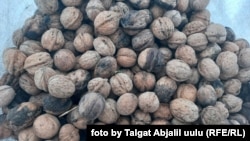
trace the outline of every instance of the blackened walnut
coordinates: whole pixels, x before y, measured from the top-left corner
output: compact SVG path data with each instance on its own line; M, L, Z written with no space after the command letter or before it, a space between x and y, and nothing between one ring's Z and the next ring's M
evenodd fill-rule
M116 56L117 62L119 65L126 68L134 66L136 64L137 56L137 55L134 50L133 50L129 48L120 48L117 52Z
M196 56L195 50L191 47L187 45L183 45L179 46L176 50L175 54L175 58L178 59L182 60L188 64L188 65L192 66L196 66L196 65L198 61L197 57Z
M98 118L103 111L105 106L105 100L104 98L101 94L93 92L89 92L85 94L84 94L80 100L79 105L79 113L84 117L89 120L94 120Z
M137 9L147 9L148 8L150 4L150 0L129 0L129 1L134 8Z
M94 75L95 77L99 77L108 78L114 74L117 69L118 65L117 67L117 62L115 58L110 56L106 56L106 57L101 58L96 65L94 71Z
M143 92L151 90L154 88L156 81L156 80L155 76L151 73L144 71L140 71L138 72L134 75L134 77L133 81L135 88L136 88L141 92Z
M138 59L137 61L140 67L144 70L148 72L153 72L157 73L159 72L165 67L166 63L164 59L163 54L158 50L160 49L154 48L147 48L145 49L141 52L140 53L138 57Z
M61 49L57 51L56 52L53 57L53 60L55 67L61 71L65 72L69 71L74 68L75 64L76 64L76 60L75 56L70 50L66 49Z
M198 70L202 77L203 76L206 80L210 81L213 81L219 78L220 74L220 69L212 59L208 58L205 58L201 60L198 64Z
M8 85L3 85L1 86L0 87L0 100L1 98L0 103L0 107L3 107L8 105L14 98L16 94L15 90L10 86Z
M128 47L129 46L131 41L130 42L131 38L130 40L131 37L129 35L125 34L125 32L121 29L123 28L118 28L118 30L116 30L113 34L109 35L109 37L114 44L117 49L124 47Z
M73 109L67 116L67 122L73 124L76 128L81 129L86 129L88 124L92 123L93 122L86 119L86 118L80 115L79 111L79 107L77 107Z
M129 76L126 74L122 73L118 73L116 74L110 78L110 81L111 89L114 94L119 96L125 93L131 92L131 91L133 87L133 83Z
M175 8L177 4L177 0L155 0L155 3L164 8L165 9L171 9Z
M23 52L24 54L28 56L35 53L40 52L41 52L45 51L44 47L43 49L41 43L39 41L33 40L27 40L25 41L19 46L19 50Z
M20 88L21 88L27 93L31 95L37 95L42 91L36 87L34 80L34 76L27 73L23 73L20 77L19 80L19 84Z
M124 15L132 8L126 4L127 3L117 1L116 3L111 6L109 10L119 13L122 17Z
M233 42L234 41L236 37L235 33L232 28L226 26L225 28L227 33L226 40L228 41L232 41Z
M201 52L199 54L200 59L203 58L210 58L214 60L218 55L221 51L221 47L216 43L210 43L206 46L208 47Z
M34 77L34 82L35 86L41 90L46 91L44 92L48 92L48 81L50 77L56 74L56 73L52 68L48 67L42 67L40 68L35 72Z
M111 91L111 87L108 81L108 79L106 79L99 77L97 77L92 79L88 82L87 87L87 88L89 92L93 92L100 93L103 97L107 98L109 95Z
M96 51L102 56L112 56L114 55L116 51L116 47L115 46L109 37L105 36L100 36L96 38L95 38L93 42L93 45Z
M75 48L78 52L83 53L93 48L93 40L94 40L93 36L89 33L79 33L79 35L78 33L74 39L73 43Z
M105 105L103 112L99 115L98 120L99 120L104 123L107 124L114 124L118 119L120 115L117 110L116 107L116 101L114 99L110 98L108 98L107 100L106 98Z
M215 89L210 85L204 85L200 87L197 92L197 100L199 103L200 104L205 107L211 105L213 106L216 102L217 98L217 97Z
M171 79L166 76L164 76L157 80L157 81L154 88L154 91L158 97L160 102L169 102L176 91L177 89L177 85L175 81Z
M59 1L57 0L35 0L35 4L37 5L39 11L44 14L52 14L56 12L59 8Z
M150 26L151 30L155 37L161 40L167 39L171 37L174 31L174 25L172 21L167 17L160 17L156 19L154 19L154 20L151 24Z
M94 68L101 58L101 57L97 51L91 50L89 50L87 51L81 55L78 61L79 64L82 69L90 70L88 69L94 69Z
M131 41L133 49L136 51L141 51L145 49L146 48L152 47L154 43L154 36L150 30L151 29L144 29L134 36L133 36Z
M12 34L12 42L15 46L19 47L23 42L25 39L24 35L24 31L21 29L16 29Z
M116 108L118 113L125 116L131 115L136 109L138 105L138 98L135 94L131 93L126 93L122 95L117 99Z
M71 30L75 30L80 27L83 19L83 15L81 11L78 8L74 7L66 7L62 12L60 16L60 21L64 28L67 29Z
M66 76L75 84L75 88L77 91L84 90L87 86L87 84L91 78L90 72L86 71L88 70L80 69L76 69L76 70L69 72Z

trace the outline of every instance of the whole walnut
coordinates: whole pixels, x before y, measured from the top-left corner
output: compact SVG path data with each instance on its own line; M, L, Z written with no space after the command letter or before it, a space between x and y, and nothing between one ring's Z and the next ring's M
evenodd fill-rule
M118 28L119 27L120 19L121 17L119 13L112 11L103 11L99 13L98 14L95 18L94 23L94 27L96 32L101 35L110 35L114 33Z
M187 99L181 98L176 98L170 102L170 110L173 116L174 117L182 122L186 123L190 123L196 121L199 117L199 110L196 104L193 102Z
M151 90L154 88L156 81L156 80L155 76L151 73L144 71L140 71L138 72L134 75L134 77L133 81L135 88L136 88L141 92L143 92Z
M39 106L43 106L43 102L44 98L48 96L50 94L43 92L39 93L41 94L31 96L28 101L31 102L32 102Z
M221 116L225 119L227 119L229 117L229 113L228 109L227 109L225 104L220 101L217 101L214 106L217 108L218 108L219 112L220 110Z
M137 55L135 51L129 48L121 48L117 51L116 55L116 59L118 64L119 65L123 67L127 67L125 68L131 67L135 65L137 60Z
M110 56L106 56L106 57L101 58L96 65L94 71L94 76L97 77L108 78L112 76L115 72L116 71L118 66L117 67L117 62L115 58Z
M161 119L168 120L172 119L173 116L172 115L170 109L169 104L165 103L160 103L159 108L153 113L153 117L156 119Z
M235 77L238 79L243 83L246 83L250 81L250 74L249 76L250 72L250 67L246 68L244 68L239 70L238 75Z
M196 51L202 51L207 47L208 41L208 40L205 34L203 33L196 33L189 35L187 38L187 44L191 46Z
M16 94L15 90L10 86L8 85L1 85L0 88L0 100L1 98L0 103L0 107L4 107L10 104L11 102L14 98Z
M116 124L117 125L130 125L131 123L129 122L131 122L130 118L129 118L126 116L120 116L117 121Z
M59 138L60 141L79 141L80 139L79 129L75 128L74 125L67 123L68 124L64 124L60 129L58 134Z
M197 100L201 106L202 105L204 107L211 105L213 106L216 102L217 101L217 97L215 89L210 85L204 85L200 87L197 92Z
M173 23L175 27L177 27L181 24L182 20L181 13L177 10L169 10L165 12L163 16L163 17L167 17L170 18Z
M116 106L117 112L121 115L127 116L132 114L136 109L138 105L138 98L135 94L131 93L126 93L122 95L117 99Z
M79 107L74 108L72 111L71 110L67 116L67 122L72 124L78 129L86 129L88 124L91 124L92 122L84 117L80 115L79 111Z
M156 94L154 93L156 92L152 92L149 91L142 93L138 96L138 107L144 112L148 113L152 113L154 112L159 108L160 102Z
M43 114L39 116L35 119L35 120L33 124L33 128L35 135L42 139L50 139L56 135L56 133L57 135L60 129L61 125L61 124L58 119L58 118L50 114Z
M41 141L41 139L37 136L36 136L32 127L27 127L29 128L26 128L22 130L18 133L18 141L25 141L29 140L36 141Z
M205 33L209 42L221 44L225 42L227 33L225 27L223 25L216 23L212 23L208 25L206 30Z
M144 29L138 33L134 36L133 36L131 41L132 45L132 48L136 51L141 51L145 49L153 46L155 39L154 41L154 36L150 30L151 29Z
M198 64L198 70L201 75L202 76L208 81L214 81L219 78L220 74L220 69L216 64L211 58L203 58Z
M184 98L194 102L196 101L197 93L197 88L192 84L182 84L180 85L179 85L176 93L176 97L179 98Z
M224 83L225 93L235 95L241 94L240 93L242 85L241 81L238 79L230 79L228 80Z
M34 83L37 88L46 92L48 92L48 82L49 78L56 74L56 73L52 68L48 67L42 67L40 68L35 72L34 77Z
M190 18L191 23L193 21L200 21L204 23L205 25L209 25L210 24L210 20L211 14L209 10L208 9L205 9L201 10L192 12L192 14Z
M165 9L154 3L152 4L151 5L149 8L152 14L154 20L155 19L161 17L162 17L165 11Z
M111 6L109 10L119 13L122 17L123 16L128 12L129 12L130 9L131 11L131 7L127 4L125 2L121 2L123 1L121 0L116 2L112 5Z
M177 89L177 85L175 81L170 78L166 76L164 76L157 80L157 81L154 88L154 91L158 97L160 102L169 102L176 91Z
M56 14L49 15L49 21L48 19L47 24L48 28L56 28L61 30L62 28L63 30L63 26L60 21L60 13L54 13Z
M12 34L12 43L17 47L21 45L25 40L25 35L23 34L25 34L23 30L20 28L16 29Z
M221 97L221 102L225 104L227 109L228 109L229 113L235 113L239 112L242 108L243 100L240 98L234 95L228 94L226 94Z
M219 110L220 109L214 106L208 106L204 108L203 108L200 114L201 122L204 125L217 125L224 120L224 116L223 118L221 111Z
M49 78L48 83L48 90L51 95L58 98L68 98L72 96L74 94L75 90L75 85L72 80L71 80L65 76L64 75L56 74Z
M174 49L178 48L180 46L185 44L187 40L187 36L182 32L178 30L174 30L173 34L172 35L172 36L167 39L167 44L169 48Z
M84 94L80 100L79 105L79 109L78 109L81 116L85 117L88 120L94 120L98 118L101 114L103 111L105 107L105 100L103 96L101 94L93 92L89 92L85 94Z
M39 11L44 14L52 14L56 12L59 8L59 1L57 0L36 0L34 1Z
M117 110L116 107L117 104L115 100L111 98L108 98L107 100L106 98L105 105L103 112L99 115L98 120L99 120L104 123L107 124L111 124L115 123L118 119L120 115Z
M19 80L19 84L20 88L21 88L27 93L31 95L37 95L42 91L36 87L34 80L34 76L27 74L29 73L24 73L20 76Z
M201 53L200 51L199 56L200 60L202 58L210 58L214 60L222 50L220 46L216 43L209 43L206 49L204 49Z
M175 8L177 4L177 0L156 0L155 3L162 7L166 9L170 9Z
M175 58L178 59L182 60L188 64L190 66L196 66L196 65L198 61L197 57L196 56L195 50L191 47L187 45L181 45L183 46L179 46L176 50L175 54Z
M64 28L67 29L71 30L75 30L81 26L83 18L83 14L82 13L78 8L74 7L68 7L64 8L60 16L60 21Z
M201 21L197 20L193 20L195 21L192 21L188 23L183 27L182 32L186 34L188 36L195 33L203 32L207 27L205 23Z
M75 56L70 50L66 49L61 49L57 51L56 51L53 57L53 60L55 67L61 71L65 72L69 71L74 68L75 64L76 64L76 60Z
M129 46L131 41L131 37L125 33L122 29L123 28L118 28L113 34L109 35L109 37L114 44L117 50L118 49L123 47L127 47Z
M192 10L197 11L201 10L206 9L207 5L209 4L210 0L189 0L189 5Z
M189 65L183 61L179 59L173 59L169 61L166 66L166 73L167 73L169 77L178 82L180 82L188 80L192 75L192 71Z
M250 48L243 48L245 49L241 49L239 52L238 57L238 63L240 67L245 68L250 67L250 61L249 63L250 55Z
M240 50L244 48L249 48L250 46L249 42L245 39L244 38L240 38L234 41L234 43L236 43L239 47Z
M148 8L150 4L150 0L129 0L129 1L134 8L137 9L147 9Z
M131 125L147 125L151 123L152 119L150 115L150 113L146 112L141 111L143 110L138 109L132 114Z
M118 73L116 74L110 78L109 82L110 80L110 83L111 89L114 94L119 96L125 93L131 92L131 91L133 88L133 83L129 76L126 74L122 73Z
M8 73L13 75L16 76L20 76L21 72L22 74L24 70L24 64L27 57L26 56L24 53L16 48L6 48L3 52L3 63L4 67Z
M83 33L88 33L92 35L94 34L94 31L93 26L92 26L88 24L82 24L76 31L76 35L81 34L79 33L85 34Z
M86 70L82 69L76 69L76 70L69 72L66 76L75 84L75 88L77 92L78 91L82 90L86 88L88 83L91 78L90 72Z
M236 54L237 56L239 53L239 46L233 42L227 41L225 41L222 45L222 51L230 51Z
M93 43L94 39L92 35L89 33L79 33L79 35L78 33L74 39L73 43L76 50L79 52L83 53L93 48Z
M102 56L112 56L114 55L116 51L116 47L115 46L109 37L105 36L100 36L96 38L93 41L93 45L95 50Z
M193 68L191 69L192 73L191 76L186 82L191 84L195 84L194 85L198 83L200 79L200 77L201 77L199 72L197 68Z
M102 0L92 0L88 2L85 9L87 16L90 20L94 22L95 19L98 14L103 11L106 10L102 2L100 1Z
M80 6L82 4L82 0L61 0L64 5L68 7L73 6Z
M81 55L78 61L79 64L82 69L91 70L89 69L94 69L96 65L99 61L101 58L100 54L96 51L92 50L89 50L87 51Z
M27 40L25 41L19 46L19 50L23 52L26 56L28 56L32 54L45 51L45 49L44 49L39 41L31 40Z
M156 19L154 19L154 20L151 24L150 28L153 33L155 37L161 40L167 39L171 37L174 31L174 23L167 17L160 17Z
M103 94L103 97L107 98L109 95L111 91L111 87L108 81L109 80L104 78L98 77L92 79L88 82L87 87L87 88L89 92L93 92L100 93L102 96Z
M61 31L61 30L54 28L50 28L50 29L44 32L41 38L41 43L43 47L44 48L48 50L49 52L58 50L62 48L65 42L65 40L62 32Z
M44 67L48 67L52 68L53 64L53 60L49 53L47 52L38 52L40 53L35 53L27 57L24 63L24 68L29 74L34 75L36 71L40 68Z

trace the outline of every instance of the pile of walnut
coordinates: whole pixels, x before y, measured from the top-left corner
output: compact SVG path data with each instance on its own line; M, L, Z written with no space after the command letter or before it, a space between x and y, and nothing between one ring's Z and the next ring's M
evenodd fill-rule
M210 21L210 13L206 8L210 0L98 0L35 0L38 9L33 16L27 19L23 27L13 32L13 42L16 47L8 48L3 52L3 62L7 72L2 77L0 83L0 105L4 113L1 117L0 138L5 138L13 135L21 141L28 140L38 141L42 139L76 141L84 138L86 126L90 124L114 124L119 125L123 124L144 125L175 125L184 124L194 125L229 124L238 125L249 124L250 118L250 45L244 38L236 38L232 29Z

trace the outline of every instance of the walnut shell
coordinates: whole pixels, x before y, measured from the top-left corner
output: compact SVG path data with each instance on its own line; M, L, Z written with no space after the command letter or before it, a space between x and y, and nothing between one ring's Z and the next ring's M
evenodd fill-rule
M11 102L14 98L16 94L15 90L10 86L8 85L4 85L0 86L0 100L1 98L0 103L0 107L4 107L11 103Z
M83 19L83 15L81 11L78 8L74 7L68 7L64 8L60 16L60 21L64 28L67 29L71 30L75 30L80 27Z
M21 75L19 79L19 84L20 88L21 88L27 93L31 95L38 95L41 91L41 90L37 88L34 81L34 77L28 74L29 73L25 73Z
M156 94L154 93L156 92L152 92L149 91L142 93L138 96L138 107L143 111L147 113L152 113L154 112L159 108L160 102Z
M236 54L237 56L239 53L239 46L233 42L227 41L226 40L222 46L222 51L230 51Z
M183 29L182 28L183 33L184 33L188 36L192 34L202 32L207 28L206 24L204 24L204 22L197 20L193 20L195 21L192 21L185 25Z
M205 34L203 33L196 33L189 35L187 38L187 44L191 46L196 51L202 51L207 47L208 41L208 40Z
M25 37L24 33L25 34L23 30L20 28L18 29L17 29L13 32L12 37L12 43L16 46L18 47L19 46L24 42L25 38L24 35Z
M75 128L72 124L64 124L60 129L58 134L59 138L60 141L79 141L80 139L79 129Z
M126 115L130 115L136 110L138 103L138 99L136 95L132 93L126 93L122 95L118 98L116 105L117 112L121 115L128 116Z
M73 6L80 6L82 4L82 0L61 0L64 5L68 7Z
M81 69L76 69L78 70L71 71L71 72L67 74L67 76L75 85L76 90L79 91L85 89L87 86L88 81L91 79L90 73L88 71Z
M203 51L199 53L199 57L202 58L210 58L214 60L218 55L220 52L221 54L222 49L221 48L218 44L214 43L209 43L211 44L208 44L207 48L203 50Z
M88 17L91 21L94 21L97 15L101 12L105 10L105 8L102 2L100 1L102 0L92 0L88 2L85 9L86 11L86 13Z
M41 139L35 135L35 134L32 127L27 127L29 128L26 128L22 130L18 133L18 141L25 141L29 140L36 141L41 141Z
M188 64L188 65L192 66L196 66L196 65L198 61L197 57L196 56L195 50L191 47L187 45L181 45L183 46L179 46L176 50L175 54L175 58L178 59L182 60Z
M83 53L93 48L93 43L94 39L92 35L89 33L79 33L79 35L78 33L74 39L73 43L75 47L75 49L79 52Z
M131 38L130 40L131 37L125 33L122 29L123 28L118 28L118 30L116 30L113 34L109 35L109 37L114 44L117 50L118 49L123 47L127 47L129 46L131 41L130 42Z
M137 9L147 9L148 8L150 4L150 0L129 0L129 1L134 8Z
M150 113L143 112L142 110L138 109L133 113L131 121L131 125L146 125L150 124L152 120L150 114Z
M34 81L35 85L37 88L46 92L48 92L48 82L49 78L53 76L54 75L56 75L56 73L52 68L48 67L42 67L40 68L35 72L34 77Z
M206 9L207 5L209 4L210 0L189 0L189 5L192 10L197 11L201 10Z
M120 116L117 121L116 124L117 125L130 125L131 123L130 124L130 119L128 117L124 116Z
M45 49L44 49L39 41L31 40L27 40L25 41L20 45L19 50L23 52L26 56L28 56L32 54L45 51Z
M170 9L175 8L177 4L177 0L156 0L155 3L162 7L166 9Z
M124 2L122 2L121 0L119 1L118 1L112 5L111 6L109 10L119 13L122 17L123 16L128 12L129 12L130 9L131 11L131 7L127 4Z
M112 56L114 55L116 51L116 47L115 46L109 37L105 36L100 36L96 38L95 38L93 42L94 49L102 56Z
M175 30L170 38L167 39L167 43L169 47L169 48L174 49L178 48L180 46L185 44L187 40L187 36L182 32L178 31L180 30Z
M52 14L56 12L59 8L59 4L58 0L36 0L34 1L39 11L44 14Z
M190 84L183 84L179 85L179 86L177 90L176 97L179 98L184 98L189 100L193 102L197 101L196 100L197 94L197 89L194 85Z
M236 96L230 94L226 94L222 96L221 101L222 102L225 104L227 109L228 109L229 113L235 113L239 112L242 108L243 100L240 98Z
M218 110L220 109L214 106L208 106L204 108L203 108L200 115L202 124L207 125L214 125L218 124L225 119L224 118L222 115L220 110Z
M43 114L39 116L38 116L35 120L33 124L33 128L35 135L42 139L50 139L55 136L59 132L61 125L59 121L55 116L48 114Z
M231 79L229 80L228 80L224 83L225 93L235 95L241 94L240 93L242 85L241 81L238 79Z
M245 68L250 67L250 61L249 63L250 55L250 48L243 48L245 49L241 49L238 56L238 63L240 67Z
M236 43L239 47L240 50L244 48L249 48L250 46L249 42L245 39L244 38L240 38L234 41L234 43Z
M67 72L68 71L69 71L74 68L75 64L76 64L76 60L75 56L70 50L66 49L61 49L57 51L56 52L53 57L53 60L55 67L61 71Z
M94 69L94 68L101 58L101 57L97 51L91 50L89 50L87 51L81 55L78 61L79 64L82 69L90 70L88 69Z
M198 64L198 70L201 75L202 76L208 81L214 81L219 78L220 74L220 69L212 59L208 58L205 58L201 60Z
M200 74L197 68L192 68L191 70L192 72L191 76L186 82L191 84L195 84L194 85L198 83L200 79Z
M143 92L151 90L154 88L156 81L156 80L155 76L151 73L144 71L140 71L138 72L134 75L134 77L133 81L135 88L136 88L141 92Z
M161 40L167 39L172 36L172 35L174 31L174 23L167 17L160 17L156 19L152 22L150 27L152 32L156 38L157 38Z
M250 74L249 76L250 72L250 67L246 68L244 68L239 70L238 75L235 77L238 79L243 83L246 83L250 81Z
M121 48L117 51L116 55L116 59L118 64L119 65L126 68L134 66L136 64L137 56L137 55L134 50L133 50L129 48Z
M48 83L48 90L51 95L58 98L68 98L72 96L74 94L75 90L75 85L70 79L65 76L57 74L49 78Z
M47 21L47 24L48 28L56 28L61 30L62 28L63 30L63 27L60 21L60 13L54 13L56 14L49 15L49 21Z
M141 51L145 49L153 46L155 39L154 41L154 36L150 30L151 29L145 29L141 31L134 36L133 36L131 41L132 45L132 48L136 51Z
M79 111L79 107L76 108L70 112L67 116L67 122L73 124L76 128L81 129L86 129L88 124L91 124L91 121L90 121L84 117L80 115Z
M97 77L92 79L88 82L87 87L88 91L91 92L95 92L99 93L103 95L103 97L107 98L109 95L111 91L111 87L108 81L108 79L106 79L99 77Z
M106 56L106 57L101 58L96 65L94 71L94 76L97 77L108 78L112 76L115 72L116 71L118 66L117 67L117 62L115 58L110 56Z
M117 104L115 100L111 98L107 98L109 99L106 99L105 106L103 112L99 115L98 120L99 120L104 123L107 124L111 124L115 123L118 119L120 115L119 114L117 110L116 111L116 106Z
M153 117L156 119L161 119L168 120L172 119L173 116L172 115L170 109L169 104L164 103L160 103L159 108L153 113Z
M210 24L208 25L206 30L205 33L209 42L221 44L224 42L225 42L227 33L225 27L223 25L215 23Z
M205 107L210 105L214 105L216 103L217 97L215 89L210 85L204 85L200 87L197 92L197 100L201 105Z
M35 53L27 57L24 63L24 68L29 74L34 75L36 71L40 68L44 67L48 67L52 68L53 64L53 60L49 53L45 52L38 52L40 53Z
M133 83L129 76L126 74L122 73L118 73L116 74L110 78L110 83L111 89L114 94L119 96L125 93L131 92L131 91L133 87Z
M189 0L177 0L176 3L177 1L176 5L177 3L176 8L177 10L181 12L187 12L187 11L189 8Z
M94 34L94 30L92 26L88 24L82 24L76 31L76 35L80 34L80 33L84 34L82 33L88 33L92 35Z
M163 16L163 17L167 17L170 18L173 23L175 27L177 27L181 24L182 20L181 13L177 10L169 10L165 12Z

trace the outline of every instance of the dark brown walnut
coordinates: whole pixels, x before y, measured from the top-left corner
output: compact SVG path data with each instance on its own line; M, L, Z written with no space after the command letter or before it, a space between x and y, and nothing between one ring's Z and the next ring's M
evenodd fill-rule
M221 97L221 102L225 104L227 109L228 109L229 113L235 113L239 112L242 108L243 100L240 98L234 95L230 94L226 94Z
M131 37L129 35L125 34L125 32L121 29L123 28L118 28L113 34L109 35L109 37L114 44L117 49L124 47L128 47L130 45L131 39L130 39Z
M196 65L198 61L197 57L196 56L195 50L191 47L187 45L183 45L179 46L176 50L175 54L175 58L178 59L182 60L188 64L188 65L192 66L196 66Z
M206 30L205 33L209 42L221 44L225 42L226 40L227 33L225 27L223 25L216 23L212 23L208 25Z
M119 13L112 11L104 11L100 12L95 18L94 23L94 28L97 33L97 34L104 35L110 35L112 34L118 29L120 20L121 17Z
M206 46L208 47L205 49L201 52L200 52L198 56L200 57L198 58L210 58L214 60L218 55L221 51L221 48L218 44L214 43L210 43Z
M169 77L178 82L180 82L188 80L192 75L192 71L189 65L183 61L178 59L173 59L169 61L166 66L166 72Z
M67 74L67 77L71 80L72 80L75 85L77 91L85 89L87 86L88 81L91 79L90 73L87 71L82 69L78 69L73 71L72 71Z
M250 74L249 76L250 72L250 67L246 68L240 69L236 77L238 79L243 83L246 83L250 81Z
M149 7L150 12L151 11L153 19L160 18L158 17L162 17L165 11L165 9L154 3L150 5L152 6Z
M105 100L103 96L101 94L93 92L89 92L85 94L84 94L80 100L79 105L79 111L80 115L84 117L88 120L94 120L98 118L101 114L103 111L105 107Z
M239 47L240 50L244 48L246 48L250 47L250 46L249 42L245 39L244 38L240 38L234 41L234 43L236 43Z
M148 9L148 8L150 5L150 0L129 0L129 1L133 8L134 7L136 9Z
M250 67L250 60L249 62L250 56L250 48L244 48L240 50L238 56L238 63L240 67L245 68Z
M176 3L177 1L176 5L177 3L176 8L177 10L181 12L187 12L189 9L189 0L177 0Z
M174 25L172 21L167 17L160 17L156 19L154 19L154 20L151 24L150 26L151 30L155 37L161 40L167 39L171 37L173 33L175 28L174 29Z
M226 39L227 41L231 41L231 42L235 41L236 37L235 33L232 28L226 26L225 28L227 33Z
M43 106L43 99L48 95L50 94L42 92L40 94L31 96L28 101L28 102L32 102L41 107Z
M118 73L116 74L110 78L109 82L110 80L110 83L111 89L114 94L119 96L125 93L131 92L131 91L133 88L133 83L129 76L126 74L122 73Z
M115 72L116 71L118 66L117 67L117 62L115 58L110 56L106 56L106 57L101 58L96 65L94 71L94 76L97 77L108 78L112 76Z
M152 113L154 112L159 108L160 102L156 94L154 93L156 92L152 92L148 91L148 92L141 93L138 97L138 107L144 112L148 113Z
M202 105L204 107L211 105L213 106L216 102L217 101L217 97L215 89L210 85L204 85L200 87L197 92L197 100L201 106Z
M60 129L61 125L61 124L58 119L58 118L50 114L44 113L46 114L43 114L37 117L34 122L32 128L33 126L33 128L35 135L42 139L50 139L56 136L56 133L57 135Z
M242 87L242 84L240 80L238 79L230 79L228 80L224 83L225 93L235 95L239 95Z
M137 60L137 55L135 51L129 48L121 48L117 51L116 55L116 59L118 64L119 65L123 67L127 68L131 67L135 65Z
M21 72L22 74L24 70L24 63L27 57L26 56L24 53L16 48L6 48L3 52L3 64L6 71L10 74L16 76L20 76Z
M136 88L141 92L143 92L151 90L154 88L156 81L156 80L155 76L151 73L144 71L139 71L141 72L137 72L134 76L133 82L135 87Z
M185 44L187 40L187 36L182 32L178 31L180 30L175 30L170 38L167 39L167 44L169 48L174 49L178 48L180 46Z
M0 100L1 98L0 103L0 107L4 107L9 105L14 98L16 94L15 90L10 86L8 85L1 85L0 88Z
M93 41L93 45L95 50L102 56L112 56L114 55L116 51L116 47L115 46L109 37L105 36L100 36L96 38Z
M120 20L121 25L124 29L125 30L129 33L129 31L133 31L132 34L133 35L139 31L146 28L152 21L152 16L149 10L148 9L144 9L142 10L129 10ZM131 35L130 33L129 35Z
M214 80L219 79L220 73L220 69L216 63L210 58L203 58L198 64L198 70L202 77L203 76L206 80L211 81L216 81Z
M81 55L78 61L79 64L82 69L90 70L88 69L94 69L94 68L101 58L101 57L97 51L91 50L89 50L87 51Z
M83 34L84 33L88 33L92 35L94 34L94 30L92 25L86 24L83 23L76 31L76 35L77 35L81 33Z
M136 109L138 105L138 98L135 94L131 93L126 93L122 95L117 99L116 106L116 108L117 112L121 115L127 116L132 114Z
M175 81L166 76L164 76L157 80L157 81L154 88L154 91L158 97L160 102L169 102L176 91L177 89L177 85Z
M56 116L61 114L65 112L71 108L72 104L72 103L71 99L67 98L57 98L50 95L48 95L44 97L43 102L43 110L47 113L54 115L56 115Z
M94 123L93 122L88 120L84 117L80 115L79 111L79 107L74 108L71 112L68 113L67 118L67 122L72 124L78 129L86 129L88 124Z
M205 34L203 33L196 33L189 35L187 38L187 44L191 46L196 51L204 51L202 50L206 49L208 42L208 40Z
M80 139L79 129L75 128L74 125L67 123L68 124L64 124L60 129L58 135L59 133L58 137L60 141L79 141Z
M32 125L33 123L33 122L38 115L40 115L41 111L41 108L35 104L31 102L24 102L19 105L16 106L8 111L6 119L8 126L8 127L14 131L19 131L23 129Z
M178 98L173 100L170 102L170 110L173 116L173 117L182 122L186 123L190 123L196 121L199 117L199 110L196 104L193 102L189 100L182 98Z
M106 79L99 77L97 77L92 79L88 82L87 87L87 88L89 92L93 92L100 93L102 96L103 94L103 97L107 98L109 95L111 91L111 87L108 81L108 79Z
M35 53L40 52L46 51L45 50L42 46L40 42L35 40L27 40L25 41L19 46L19 50L23 52L26 56L28 56Z
M36 87L34 80L34 76L31 75L27 73L23 73L20 77L19 80L19 84L20 88L21 88L27 93L31 95L37 95L42 91Z
M206 8L208 5L210 1L211 0L189 0L189 5L192 10L197 11L201 10L206 9Z
M131 8L129 5L124 2L120 1L118 1L112 5L111 6L109 10L119 13L121 16L125 15Z
M12 34L12 43L17 47L18 47L24 42L25 38L24 35L25 37L24 33L25 34L23 30L20 28L18 29L16 29Z
M48 50L49 52L58 50L62 48L65 42L65 40L62 32L61 31L61 30L54 28L50 28L50 29L44 32L41 38L41 43L43 47L44 48Z
M64 28L67 29L71 30L75 30L81 26L83 18L83 14L82 13L78 8L74 7L66 7L66 9L65 7L61 13L60 17L60 21Z
M191 84L183 84L179 85L179 86L177 90L176 95L177 98L184 98L194 102L196 101L197 93L197 87L196 89L195 85Z
M155 3L162 7L166 9L171 9L175 8L177 4L177 0L156 0Z
M53 57L53 61L56 68L61 71L65 72L69 71L73 69L76 63L76 59L75 56L70 50L66 49L61 49L57 51L56 51Z
M35 134L32 127L27 127L29 128L26 128L22 130L18 133L18 138L17 136L18 140L19 141L25 141L29 140L36 141L41 141L41 139L35 135Z
M163 17L167 17L170 18L173 23L175 27L179 27L180 23L181 25L182 20L181 13L177 10L172 9L174 10L169 10L164 13Z
M159 108L153 113L153 117L156 119L160 119L169 120L173 118L173 117L170 110L169 104L165 103L160 103Z
M86 13L88 17L91 21L94 21L97 15L101 12L105 10L106 10L102 2L100 1L102 0L92 0L88 2L86 6Z
M76 50L79 52L83 53L93 48L93 43L94 39L92 35L89 33L79 33L79 35L78 33L74 39L73 43Z
M61 30L62 28L63 30L63 26L60 21L60 13L57 12L57 13L50 15L49 14L48 21L46 21L47 27L50 28L56 28Z
M154 48L147 48L140 52L139 56L138 54L138 58L137 62L142 69L148 72L153 72L157 73L159 72L165 67L166 63L164 59L163 54L158 50L160 49Z
M42 67L40 68L35 72L34 77L34 83L37 88L46 92L48 92L48 82L49 78L53 76L54 75L56 75L56 73L52 68L48 67Z
M132 42L132 48L136 51L141 51L145 49L153 46L154 42L154 36L150 30L151 29L145 29L139 32L139 33L132 37L131 44Z
M107 100L106 98L105 105L103 112L99 115L98 120L100 120L102 122L106 124L112 124L116 123L116 122L120 116L120 115L117 110L116 107L117 104L115 100L111 98L108 98Z
M192 21L185 25L183 29L182 28L182 32L186 34L188 36L195 33L203 32L207 27L204 22L197 20L193 20L195 21Z
M71 80L67 77L63 75L57 74L49 78L48 83L48 90L51 95L58 98L68 98L72 96L74 94L75 90L75 85L72 80Z
M152 119L150 115L150 113L143 112L142 110L138 109L132 114L131 125L147 125L151 123Z
M25 36L26 37L32 40L39 40L41 36L47 29L46 20L46 16L36 13L33 16L25 20L25 22L22 28L23 33Z
M237 56L239 53L239 46L233 42L229 41L225 41L221 46L222 47L222 51L230 51L236 54Z
M70 7L71 6L80 6L82 4L82 0L62 0L62 3L66 6Z
M53 64L53 60L49 53L47 52L38 52L40 53L35 53L27 57L24 63L24 68L29 74L34 75L36 71L40 68L44 67L48 67L52 68Z
M56 12L59 8L59 4L58 0L36 0L34 1L39 11L44 14L52 14Z

